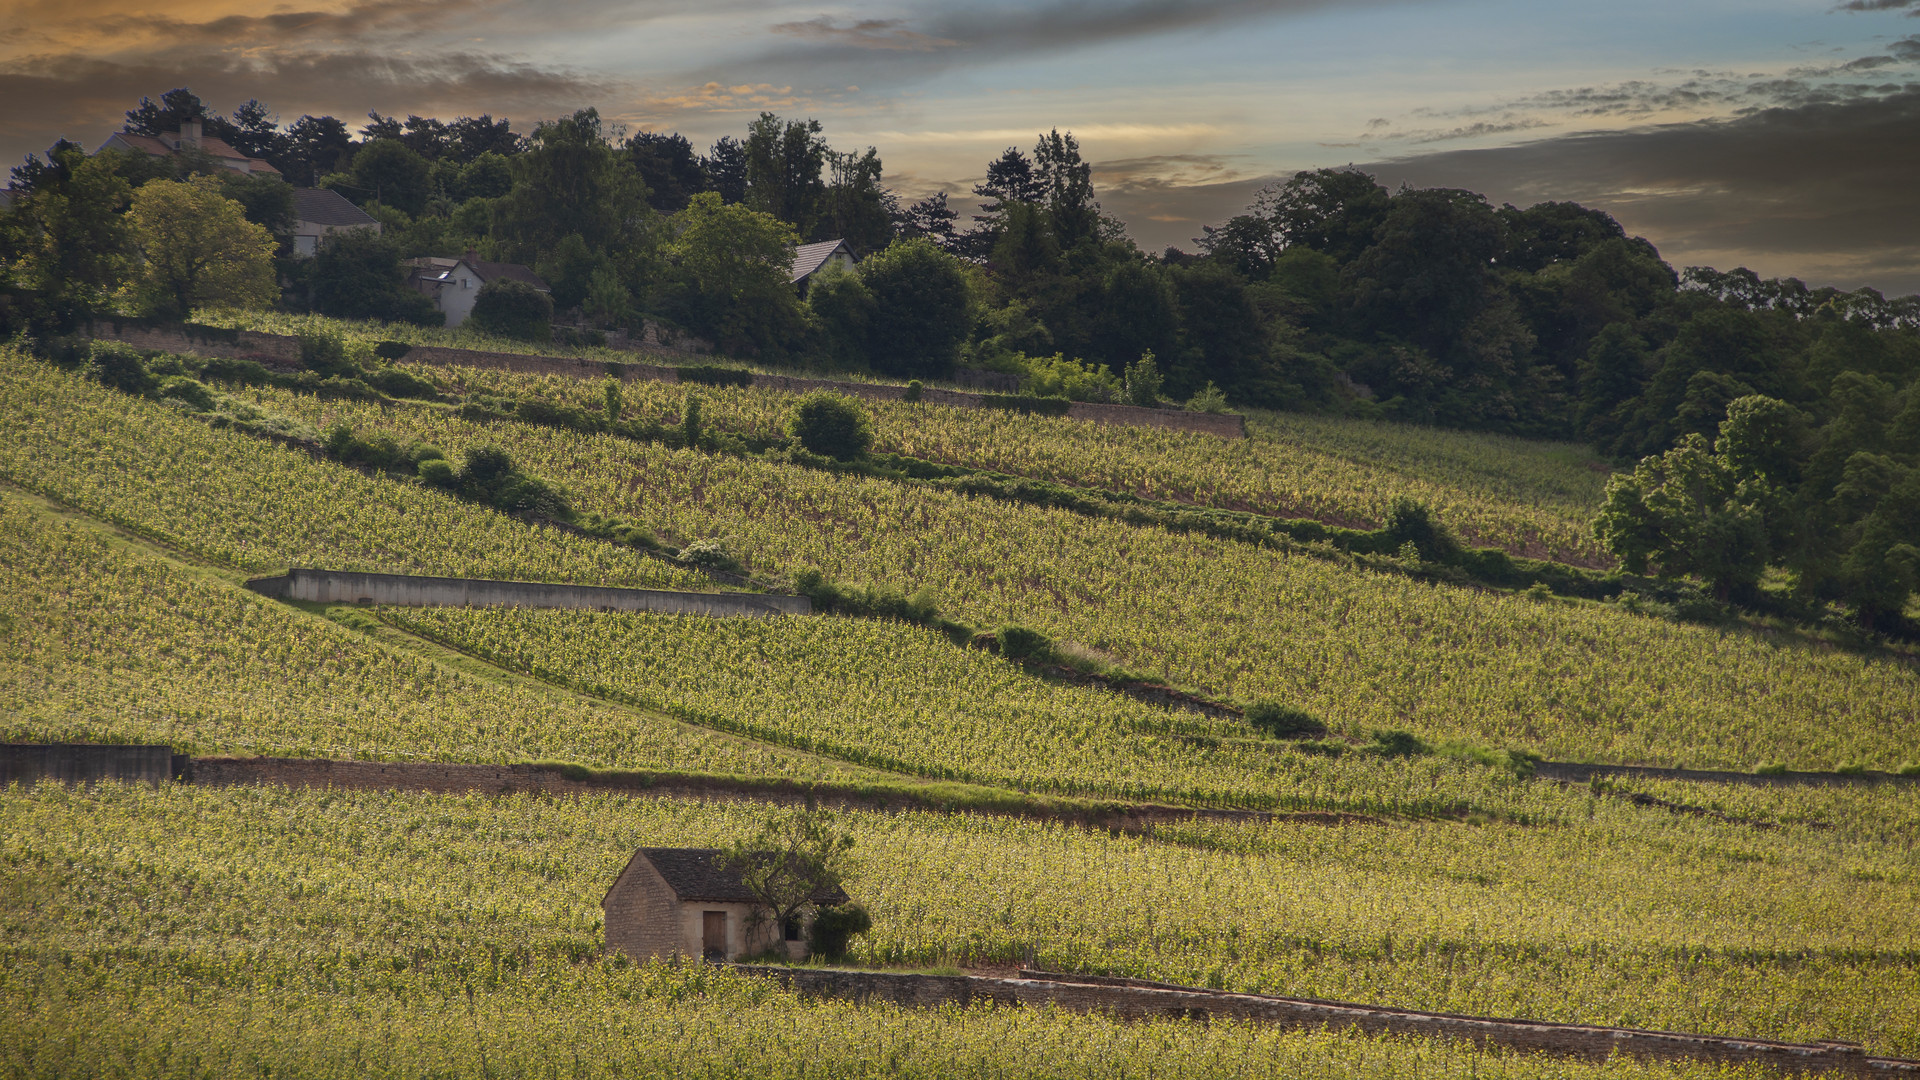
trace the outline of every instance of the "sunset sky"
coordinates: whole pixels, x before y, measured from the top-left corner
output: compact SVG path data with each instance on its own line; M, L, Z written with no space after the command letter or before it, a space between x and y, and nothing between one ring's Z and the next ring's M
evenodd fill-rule
M0 15L0 152L13 162L63 136L96 148L140 97L187 85L223 113L256 96L286 119L324 111L358 123L365 113L509 116L521 132L538 120L590 104L631 129L678 130L702 147L763 111L819 118L836 148L876 145L902 195L968 191L993 156L1054 126L1078 136L1104 203L1148 249L1180 244L1245 206L1259 185L1297 169L1359 163L1386 183L1467 187L1516 204L1567 198L1608 209L1678 266L1707 263L1906 294L1920 287L1920 0L1620 0L1574 3L1504 0L1150 0L1131 2L758 4L726 0L420 3L416 0L262 7L233 0L10 0Z

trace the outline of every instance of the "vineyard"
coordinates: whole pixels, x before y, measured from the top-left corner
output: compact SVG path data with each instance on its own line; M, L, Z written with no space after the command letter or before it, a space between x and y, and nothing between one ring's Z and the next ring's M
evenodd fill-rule
M380 644L324 618L265 600L229 582L139 550L51 513L36 499L0 489L0 587L10 599L0 649L0 741L159 742L192 753L503 762L555 758L597 765L817 777L858 774L861 770L550 690L534 683L489 681Z
M1901 656L1842 651L1776 632L1682 624L1603 604L1451 586L1366 570L1337 554L1282 551L897 483L511 422L468 422L447 404L331 402L258 387L233 394L302 439L336 425L462 455L492 445L588 513L620 517L676 545L715 540L763 581L792 582L803 570L916 595L975 627L1031 626L1076 652L1226 699L1284 701L1327 722L1326 740L1276 740L1238 717L1176 710L1043 677L921 625L864 615L732 619L525 609L351 609L273 602L240 583L290 566L680 589L721 587L666 558L506 515L404 475L355 468L0 349L0 700L6 740L166 742L182 752L489 763L533 761L874 785L962 781L992 792L1357 814L1343 823L1194 822L1133 835L976 813L838 811L855 842L850 892L873 913L852 963L937 970L1006 963L1477 1015L1860 1043L1877 1053L1920 1057L1920 785L1761 787L1600 780L1576 787L1528 779L1503 746L1563 759L1709 767L1894 768L1919 758L1920 674ZM635 965L604 953L599 897L637 844L713 846L751 833L765 807L620 794L453 796L402 792L112 785L0 790L0 1071L21 1076L896 1076L1735 1077L1768 1073L1618 1060L1594 1066L1417 1040L984 1007L925 1011L801 1000L764 982L703 966ZM875 405L880 444L924 457L1215 505L1369 522L1390 494L1415 494L1477 539L1584 559L1582 516L1603 476L1577 453L1493 439L1257 415L1244 445L1028 416ZM772 432L792 400L764 391L700 388L709 422L726 431ZM599 384L419 368L463 391L539 393L596 408ZM675 421L688 388L635 382L623 388L630 416ZM1429 744L1410 755L1391 750L1394 730Z
M672 536L717 538L760 570L783 574L816 567L835 579L930 590L943 608L976 625L1027 624L1117 659L1127 667L1219 696L1293 701L1353 737L1387 728L1524 748L1553 758L1746 769L1767 763L1822 769L1851 764L1893 769L1913 761L1920 677L1906 662L1811 648L1767 634L1667 623L1607 605L1534 599L1359 572L1334 562L960 495L510 423L473 424L431 407L384 408L261 392L266 403L319 424L337 420L458 451L499 444L528 469L565 485L584 509L631 518Z
M920 966L1032 957L1043 966L1461 1012L1810 1039L1837 1036L1897 1054L1920 1048L1920 958L1909 913L1917 899L1910 843L1874 843L1845 830L1791 826L1766 832L1649 815L1627 804L1573 791L1559 796L1562 824L1554 828L1444 823L1361 826L1206 826L1146 839L991 819L919 814L848 814L858 866L847 888L869 905L876 924L854 961ZM694 1027L715 1023L744 996L756 1009L790 1013L799 1006L773 991L683 970L633 969L599 959L599 894L636 844L710 845L753 828L754 808L603 796L559 800L277 790L108 787L82 793L46 788L0 795L1 846L9 873L7 1012L61 1045L93 1011L61 997L110 1002L152 993L161 1004L129 1012L177 1031L184 1018L232 1016L216 1003L237 998L261 1010L252 1023L215 1027L208 1052L282 1054L353 1016L417 1017L420 1002L467 1001L485 1016L551 1017L589 1029L674 1007ZM1273 1070L1290 1060L1274 1034L1227 1025L1177 1034L1136 1027L1109 1036L1143 1054L1162 1040L1220 1039ZM881 1046L924 1030L925 1014L808 1005L833 1030L870 1030ZM1039 1022L1106 1031L1085 1019L948 1012L935 1041ZM1329 1055L1390 1052L1323 1036L1306 1042ZM1446 1050L1460 1071L1500 1069L1499 1058ZM106 1021L102 1031L136 1041L138 1025ZM1886 810L1875 796L1854 796L1862 817ZM434 1045L408 1021L388 1035ZM1526 1075L1579 1075L1566 1062ZM606 1002L564 1021L573 1002Z
M1262 412L1249 417L1250 439L1233 441L1144 427L1117 427L1001 410L958 409L869 400L879 450L952 464L1171 501L1363 527L1378 526L1395 496L1418 498L1475 543L1589 565L1606 564L1588 526L1604 488L1605 467L1583 455L1522 440ZM600 409L604 385L565 377L521 375L492 370L407 365L407 369L456 393L537 396L581 408ZM761 388L699 387L703 410L717 429L766 437L782 432L792 395ZM638 381L621 386L629 417L665 423L677 423L689 388L680 384Z

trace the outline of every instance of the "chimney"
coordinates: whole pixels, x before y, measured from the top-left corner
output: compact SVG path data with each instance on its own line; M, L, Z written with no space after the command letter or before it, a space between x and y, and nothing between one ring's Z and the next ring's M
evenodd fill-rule
M197 118L182 120L180 131L180 138L181 148L198 148L201 144L201 121Z

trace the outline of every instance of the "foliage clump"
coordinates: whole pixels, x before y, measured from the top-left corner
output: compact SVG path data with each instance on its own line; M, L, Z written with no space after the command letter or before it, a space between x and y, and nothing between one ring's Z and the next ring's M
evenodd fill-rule
M802 397L794 406L789 416L787 431L809 452L840 460L853 460L865 455L872 446L874 435L870 418L866 410L849 398L826 391L813 391Z

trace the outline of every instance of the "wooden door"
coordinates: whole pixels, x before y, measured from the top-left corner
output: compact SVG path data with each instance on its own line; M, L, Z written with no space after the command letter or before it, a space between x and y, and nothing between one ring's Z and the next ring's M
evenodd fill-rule
M704 911L703 916L703 956L708 959L727 960L727 913L723 911Z

